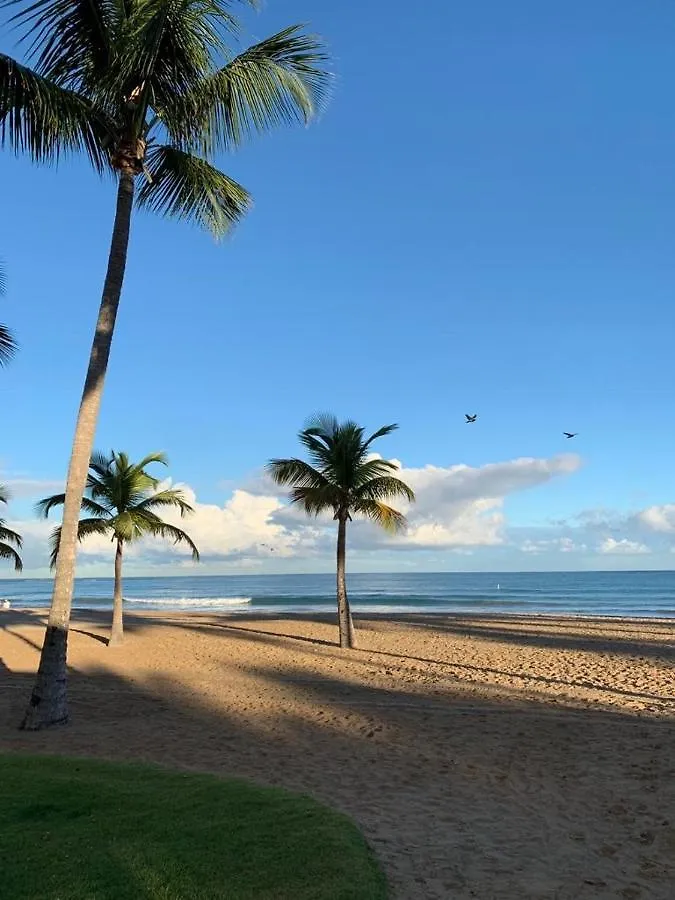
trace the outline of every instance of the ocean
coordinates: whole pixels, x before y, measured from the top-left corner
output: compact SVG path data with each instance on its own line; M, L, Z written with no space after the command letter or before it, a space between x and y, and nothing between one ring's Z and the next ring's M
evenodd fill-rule
M354 613L406 613L547 614L674 618L675 614L675 572L668 571L624 572L355 574L348 576L348 590ZM143 610L267 614L272 615L289 612L333 612L335 608L335 576L331 574L271 575L125 578L124 583L125 606L128 611ZM50 601L51 581L47 579L0 579L0 599L10 600L12 608L46 607ZM110 609L113 583L111 578L76 579L74 607L80 609Z

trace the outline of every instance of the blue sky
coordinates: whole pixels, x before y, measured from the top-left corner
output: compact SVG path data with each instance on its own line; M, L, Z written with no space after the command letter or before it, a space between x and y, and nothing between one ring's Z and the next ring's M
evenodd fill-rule
M248 33L257 40L292 22L307 22L329 42L336 76L333 100L317 124L264 137L221 164L254 194L256 207L230 240L218 245L194 228L138 214L134 222L128 272L96 445L140 454L162 448L170 454L172 477L191 486L197 503L226 513L234 490L260 497L258 470L269 456L295 452L295 433L309 412L327 408L372 427L395 420L402 428L380 448L415 473L431 466L451 472L448 490L469 471L477 473L470 507L423 505L416 521L445 529L442 542L388 548L356 535L358 568L586 568L671 566L672 447L675 416L672 363L675 203L672 108L674 6L662 0L642 6L626 0L543 4L537 0L481 0L459 4L431 0L419 14L406 3L366 0L356 13L329 0L270 0L260 15L245 15ZM0 251L10 279L1 314L22 341L20 357L0 377L5 420L0 451L0 474L16 494L7 516L29 530L33 494L62 481L105 266L114 202L112 183L98 181L82 160L40 170L5 153L0 156L4 215ZM250 547L215 546L207 569L306 570L332 566L331 548L298 523L284 523L298 538L285 557L262 558L252 537ZM494 484L492 468L530 459L530 479ZM258 526L281 527L285 510L256 510ZM457 538L494 513L502 517L468 544ZM44 569L41 535L28 548L31 572ZM139 554L137 569L172 562ZM463 424L463 412L479 412L475 427ZM560 464L554 457L572 450L580 457ZM84 564L105 566L92 549ZM561 438L565 429L580 432L574 443ZM14 50L4 30L0 50Z

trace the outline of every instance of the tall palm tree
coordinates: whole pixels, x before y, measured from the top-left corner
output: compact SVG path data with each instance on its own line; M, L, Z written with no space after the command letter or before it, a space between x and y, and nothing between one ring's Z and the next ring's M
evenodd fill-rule
M16 351L16 342L10 330L4 325L0 323L0 366L7 364L13 357ZM5 273L0 263L0 297L3 296L5 289Z
M111 170L117 182L116 212L101 303L76 426L66 485L62 531L50 612L37 679L22 727L32 729L67 721L66 656L80 513L125 270L133 203L158 213L195 222L220 238L244 215L251 201L245 189L209 162L215 151L232 149L254 134L283 123L310 120L325 98L329 82L324 66L326 59L321 43L295 25L233 56L227 45L235 23L226 0L37 0L12 18L21 31L35 70L0 55L0 138L16 150L27 149L37 160L53 158L60 150L83 149L97 168Z
M22 561L18 551L22 548L22 538L18 533L6 527L5 520L0 517L0 559L10 559L14 564L15 571L21 571L23 567ZM0 484L0 504L7 504L9 497L6 487Z
M412 502L415 498L413 490L394 474L398 469L395 463L371 456L371 446L375 440L393 432L398 426L394 424L384 426L365 439L362 427L351 421L340 423L332 414L322 414L312 419L299 434L299 439L308 452L311 463L298 458L272 459L266 469L277 484L291 487L290 500L302 507L308 515L316 516L329 510L338 524L337 549L337 598L340 647L354 647L355 639L346 586L346 527L353 515L363 516L375 522L388 532L396 533L404 529L407 523L403 515L383 501L400 497Z
M168 464L164 453L150 454L137 463L132 463L124 452L113 452L108 456L96 452L90 462L85 495L82 500L82 511L87 515L78 522L78 541L92 535L109 535L115 547L113 617L109 646L117 645L123 641L123 606L122 567L124 546L143 537L150 536L172 539L175 544L184 543L191 549L193 560L199 561L199 553L194 543L185 531L163 521L158 514L158 510L171 507L179 509L181 517L193 512L180 489L157 490L160 481L145 470L152 463ZM46 518L54 507L64 505L66 494L57 494L39 501L37 511ZM57 526L51 536L51 567L56 567L63 527Z

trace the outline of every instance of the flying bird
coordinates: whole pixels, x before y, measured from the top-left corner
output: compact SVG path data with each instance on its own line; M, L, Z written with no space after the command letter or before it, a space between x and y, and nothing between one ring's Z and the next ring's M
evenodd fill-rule
M571 439L577 436L578 433L574 433L564 432L563 433L566 438L567 439Z
M477 414L472 415L468 414L465 414L466 423L475 423L477 418Z

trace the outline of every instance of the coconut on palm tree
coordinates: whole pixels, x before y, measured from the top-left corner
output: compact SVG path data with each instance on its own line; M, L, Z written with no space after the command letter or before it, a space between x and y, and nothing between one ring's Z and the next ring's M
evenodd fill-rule
M19 552L22 546L22 538L18 533L7 527L4 519L0 518L0 559L9 559L14 565L15 571L21 571L23 567L22 561ZM5 486L0 485L0 504L7 504L9 497L8 492Z
M245 189L211 163L215 151L232 149L254 134L283 123L309 120L323 101L328 84L322 43L293 26L233 56L228 43L235 25L227 0L39 0L20 9L12 21L21 30L33 69L0 55L0 138L17 151L26 149L38 160L52 158L61 150L83 149L97 168L111 170L117 182L116 212L101 303L75 431L66 485L61 541L55 575L51 607L36 683L22 727L32 729L67 721L66 658L80 512L124 276L133 203L157 213L193 221L220 238L245 214L251 200ZM16 0L0 0L6 6Z
M413 490L393 473L399 471L396 464L373 455L371 448L374 441L393 432L398 426L393 424L382 427L367 438L363 428L351 421L341 423L332 415L323 414L313 418L299 434L299 439L308 452L310 462L298 458L272 459L266 469L277 484L291 487L290 500L303 508L308 515L316 516L329 511L338 524L337 547L337 598L340 647L354 647L355 639L346 586L346 524L356 515L369 519L391 533L401 532L407 525L403 514L384 502L395 497L412 502L415 498Z
M16 342L10 330L4 325L0 323L0 366L4 365L10 361L16 352ZM4 294L5 286L5 279L4 270L0 264L0 297Z
M190 548L194 560L199 561L199 552L193 541L185 531L162 520L158 512L168 508L178 509L182 517L193 512L180 489L158 489L160 481L145 470L153 463L167 464L167 457L162 453L150 454L137 463L132 463L124 452L113 452L108 456L96 452L92 457L81 507L86 516L78 521L78 541L93 535L109 536L115 547L113 615L109 647L121 643L123 636L123 602L122 569L124 548L128 544L146 537L158 537L172 540L176 544L185 544ZM65 494L57 494L39 501L37 511L47 519L50 510L65 503ZM57 526L51 536L51 566L55 568L60 550L62 527Z

